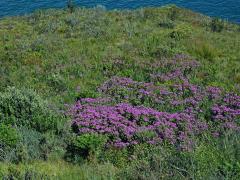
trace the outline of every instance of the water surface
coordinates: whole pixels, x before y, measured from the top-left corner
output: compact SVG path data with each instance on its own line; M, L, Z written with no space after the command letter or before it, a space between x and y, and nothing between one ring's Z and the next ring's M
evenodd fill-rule
M228 20L240 23L240 0L74 0L75 4L79 6L92 7L98 5L102 5L109 9L132 9L142 7L149 7L149 6L153 7L160 6L168 4L175 4L182 7L189 8L207 15L212 16L220 17ZM32 12L37 9L52 8L61 8L66 6L66 0L0 0L0 17L7 16L20 15Z

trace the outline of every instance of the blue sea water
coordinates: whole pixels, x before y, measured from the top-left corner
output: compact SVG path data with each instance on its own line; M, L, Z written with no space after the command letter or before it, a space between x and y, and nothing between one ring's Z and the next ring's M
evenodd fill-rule
M168 4L175 4L182 7L189 8L193 10L210 16L214 16L222 18L231 21L240 23L240 0L74 0L75 4L79 6L93 7L97 5L102 5L109 9L132 9L142 7L149 7L149 6L153 7L160 6ZM66 7L66 0L0 0L0 17L26 14L34 11L38 9L51 8L59 8Z

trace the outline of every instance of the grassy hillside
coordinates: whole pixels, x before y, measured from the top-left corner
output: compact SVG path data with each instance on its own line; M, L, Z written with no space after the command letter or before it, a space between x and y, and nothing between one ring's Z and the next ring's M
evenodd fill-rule
M40 11L24 16L0 19L0 162L0 177L39 179L43 178L68 179L211 179L240 179L239 129L240 125L240 100L239 96L240 86L240 26L209 17L173 6L159 8L147 8L134 10L108 11L101 7L90 9L76 9L72 12L65 10L52 10ZM116 120L110 115L115 114L120 110L133 115L135 111L142 114L148 111L146 115L149 120L158 118L160 112L164 112L168 122L176 123L177 128L174 132L174 138L160 135L169 124L165 122L163 129L151 131L137 136L136 142L128 139L129 131L122 130L118 136L101 131L91 124L84 134L80 123L95 120L99 122L105 119ZM191 145L179 143L179 133L185 133ZM181 125L171 118L174 113L179 113L179 118L187 124ZM141 118L137 117L136 129L146 127ZM121 114L126 120L124 127L135 118ZM190 106L195 114L193 119L186 120L192 115L187 111ZM101 117L91 116L93 112L102 112ZM186 131L192 124L196 129L190 132ZM196 101L198 105L188 104L187 100ZM199 122L206 124L207 128L200 128ZM178 106L171 101L185 102ZM175 86L184 88L179 93ZM163 89L170 94L160 94ZM127 107L120 106L121 103L128 103ZM153 144L152 138L159 138ZM139 95L139 89L144 95ZM78 99L81 104L75 104ZM180 113L185 113L183 118ZM220 110L216 111L216 105Z

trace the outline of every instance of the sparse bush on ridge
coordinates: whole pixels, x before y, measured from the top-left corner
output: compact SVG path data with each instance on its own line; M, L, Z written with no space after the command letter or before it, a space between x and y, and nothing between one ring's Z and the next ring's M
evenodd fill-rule
M175 26L174 22L171 20L163 19L165 20L162 20L159 24L160 27L166 28L173 29Z
M210 26L212 31L215 32L221 32L224 28L224 21L220 19L216 18L213 18L211 22L211 25Z
M177 7L174 5L169 8L168 16L172 21L176 20L179 15L179 14L178 10L179 11L178 7Z
M67 3L67 7L69 10L71 14L72 12L73 14L74 8L73 0L68 0Z

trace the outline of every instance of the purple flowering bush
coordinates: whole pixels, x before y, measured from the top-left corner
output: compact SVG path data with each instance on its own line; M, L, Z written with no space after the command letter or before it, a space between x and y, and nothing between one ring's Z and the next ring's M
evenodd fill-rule
M240 98L237 94L226 92L220 88L211 86L205 87L205 86L191 83L191 78L196 75L197 70L200 65L197 61L191 59L187 56L183 55L178 55L171 60L160 62L158 65L161 72L150 75L151 82L137 82L130 78L118 77L114 76L103 84L99 89L102 97L98 98L83 98L76 102L70 110L70 114L72 118L72 128L77 135L92 134L96 134L106 135L108 139L105 145L109 147L121 148L144 143L151 144L171 144L181 149L188 149L194 147L194 138L203 136L202 134L208 133L212 136L217 137L223 134L227 131L240 131Z
M90 133L94 133L107 134L109 138L108 145L112 145L116 147L122 147L148 142L146 143L157 144L163 141L167 141L172 144L179 142L186 141L191 134L198 128L192 126L200 125L192 122L195 120L192 116L185 113L174 113L160 112L153 109L142 106L133 106L129 104L125 103L118 104L114 106L105 105L83 104L82 105L79 101L73 109L71 110L74 115L73 126L77 133L81 134Z

